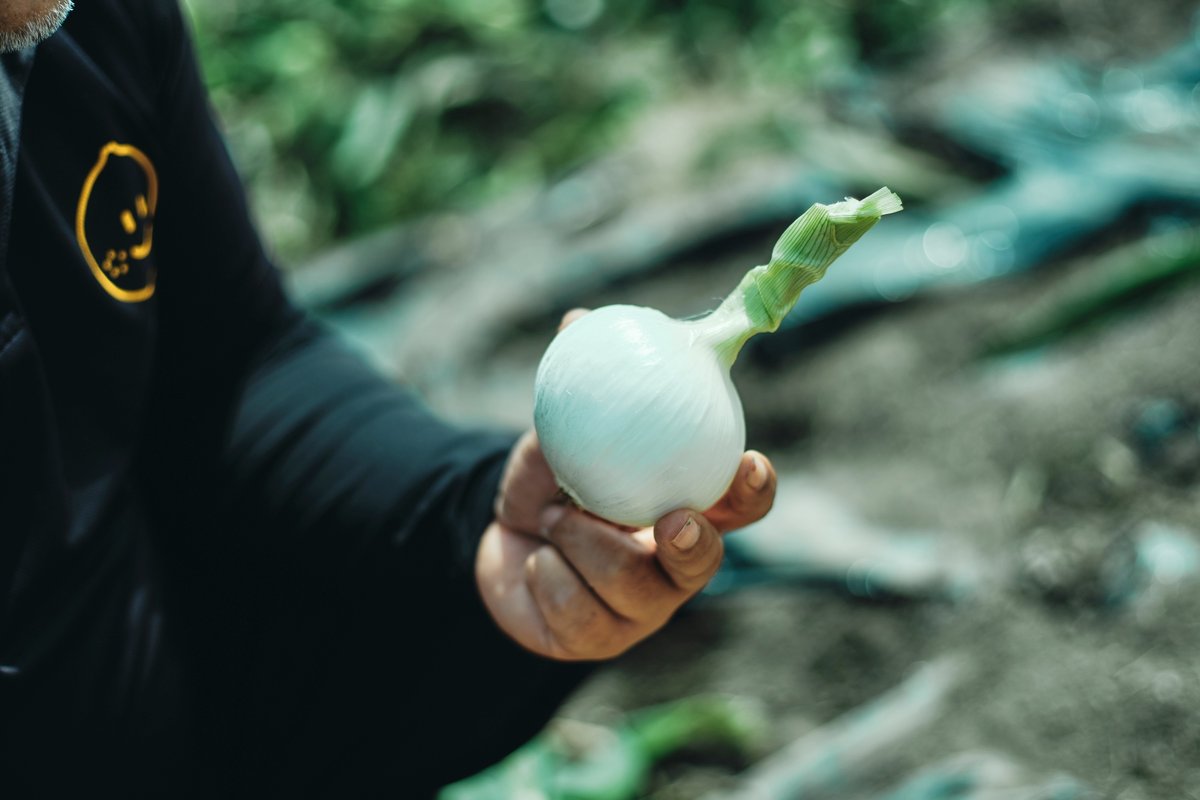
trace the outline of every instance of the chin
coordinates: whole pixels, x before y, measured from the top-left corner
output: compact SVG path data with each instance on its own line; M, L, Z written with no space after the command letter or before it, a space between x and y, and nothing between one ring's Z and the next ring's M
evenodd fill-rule
M62 24L73 7L71 0L17 0L17 2L8 2L0 12L0 52L10 52L33 46L52 35Z

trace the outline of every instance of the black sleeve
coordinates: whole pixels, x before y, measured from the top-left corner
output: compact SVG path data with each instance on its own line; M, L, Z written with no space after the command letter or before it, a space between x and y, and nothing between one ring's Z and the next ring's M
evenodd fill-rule
M174 1L152 4L162 65L161 191L155 233L158 258L159 349L148 419L145 471L166 534L160 546L173 574L174 603L191 623L193 654L205 681L201 706L212 710L208 733L235 780L275 794L288 788L305 795L373 791L398 782L416 792L483 767L534 733L587 668L543 660L524 651L496 630L478 598L473 576L474 553L491 511L511 435L464 431L436 419L411 393L380 378L346 347L290 305L252 227L240 185L212 119L184 25Z
M333 585L349 576L393 584L393 593L438 607L464 583L473 583L474 556L481 535L493 516L493 502L505 461L514 440L513 435L459 429L437 419L411 393L382 379L351 349L314 324L303 324L273 343L274 347L251 365L222 458L226 504L234 515L258 520L254 547L293 582L310 590Z

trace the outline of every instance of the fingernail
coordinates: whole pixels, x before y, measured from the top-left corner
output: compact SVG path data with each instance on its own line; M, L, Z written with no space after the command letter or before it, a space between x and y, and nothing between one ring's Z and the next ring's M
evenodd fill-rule
M746 479L746 483L751 489L756 491L760 490L765 486L767 479L767 470L762 458L756 454L751 454L751 467Z
M551 505L542 511L539 519L540 533L543 536L549 536L550 532L558 523L562 518L566 512L566 508L561 505Z
M672 545L681 550L688 550L697 544L700 534L700 529L697 523L693 517L689 515L680 529L671 540Z
M588 309L576 307L571 309L564 313L559 324L558 329L560 332L579 318L587 313Z

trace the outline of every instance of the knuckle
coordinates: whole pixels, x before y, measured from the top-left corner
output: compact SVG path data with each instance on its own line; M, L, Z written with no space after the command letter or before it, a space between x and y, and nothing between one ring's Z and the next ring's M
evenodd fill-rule
M586 640L580 637L577 630L570 626L562 626L550 624L548 628L549 637L552 643L552 651L556 652L561 658L576 659L586 657Z
M729 529L737 529L750 525L763 519L768 514L772 507L773 503L773 498L765 498L751 507L736 514Z
M730 508L734 515L748 522L758 520L767 513L774 501L774 492L769 483L761 489L755 490L747 486L740 487L738 491L732 493L730 497Z
M752 490L747 486L743 484L738 486L735 491L731 492L728 499L729 509L734 515L740 517L746 515L749 510L755 505L756 498L750 494Z
M583 656L575 652L572 648L565 645L553 631L548 631L547 636L548 642L546 650L555 659L566 661L582 660Z
M575 515L568 511L543 530L543 534L549 542L561 552L568 551L573 543L572 539L576 536L578 523Z
M506 522L510 519L511 513L510 508L511 502L506 493L502 491L496 495L493 504L493 513L496 519Z
M696 590L708 582L716 571L723 557L723 543L719 536L706 537L687 557L676 564L673 573L681 587L691 590Z
M542 557L542 552L546 547L539 547L527 556L524 562L524 576L526 584L530 589L536 588L538 581L539 565L539 561Z
M637 578L624 580L612 590L606 598L610 606L623 617L628 620L644 621L656 615L665 602L673 601L676 589L671 582L660 580L647 580L643 575Z
M559 620L549 626L554 651L558 657L574 660L608 658L621 652L628 647L620 631L620 624L597 608L589 608L582 614Z
M638 586L643 585L647 561L647 557L632 541L620 543L608 553L608 557L604 561L602 568L604 578L609 581Z
M590 658L584 642L579 639L571 630L548 625L545 632L546 651L552 658L565 661L575 661L586 660Z
M574 616L576 602L571 593L549 587L539 586L538 590L539 602L548 623L561 625L564 619L568 619Z

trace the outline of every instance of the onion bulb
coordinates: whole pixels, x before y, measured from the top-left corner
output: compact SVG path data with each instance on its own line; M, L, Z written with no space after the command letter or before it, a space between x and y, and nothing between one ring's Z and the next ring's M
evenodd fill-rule
M592 311L561 331L546 350L536 375L534 420L540 446L560 486L579 506L603 518L625 525L647 526L675 508L706 510L722 497L735 477L745 445L745 423L740 399L729 372L744 343L755 334L776 330L805 287L822 278L828 266L885 215L901 210L901 199L885 187L860 201L852 198L831 205L815 204L789 226L774 247L769 264L752 268L717 309L699 319L675 320L651 308L615 304Z

